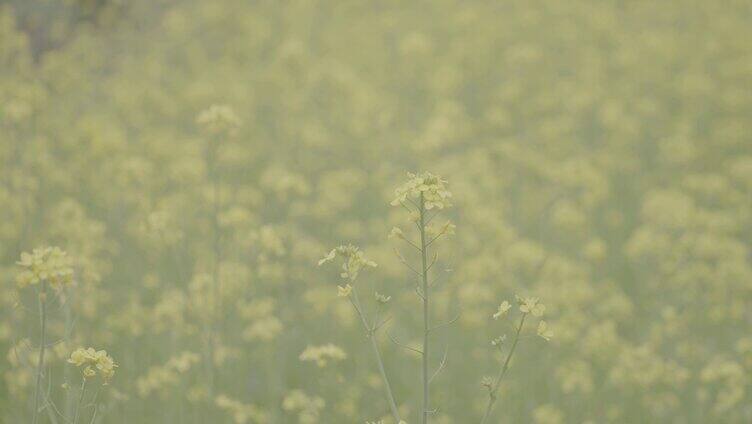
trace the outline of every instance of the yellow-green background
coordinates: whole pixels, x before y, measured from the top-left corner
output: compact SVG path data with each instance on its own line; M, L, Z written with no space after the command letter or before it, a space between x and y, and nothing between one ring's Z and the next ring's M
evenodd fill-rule
M537 338L524 339L501 390L494 423L750 423L752 417L752 5L747 0L532 0L478 1L0 0L0 422L29 423L34 370L14 352L33 358L39 323L32 294L15 288L18 256L38 245L59 245L75 260L77 285L67 290L68 307L51 309L50 339L59 340L48 357L51 396L62 411L71 403L62 383L78 384L78 371L63 362L77 346L105 348L121 367L102 397L101 423L255 423L257 418L233 415L216 404L217 395L235 399L237 408L272 423L358 423L390 417L368 343L348 303L336 297L337 270L315 264L333 246L352 241L380 266L364 272L358 284L393 296L389 332L407 343L420 341L420 306L386 233L407 218L388 202L408 171L427 170L447 178L456 203L445 215L457 223L457 235L440 246L441 267L453 269L435 297L434 318L447 319L462 310L460 322L435 335L435 364L448 345L448 368L433 384L434 423L477 423L486 399L480 378L497 372L499 360L488 342L506 330L490 318L499 302L517 293L542 297L555 338L549 343ZM219 141L218 168L222 313L221 324L210 323L210 275L215 258L211 176L204 154L206 139L195 117L212 104L230 104L243 122L237 136ZM390 343L383 332L379 338L389 375L408 423L417 423L420 360ZM308 345L341 346L348 358L322 367L297 359ZM211 388L207 380L207 327L216 339L217 376ZM303 391L310 409L284 410L283 399ZM185 351L199 356L181 373L173 366Z

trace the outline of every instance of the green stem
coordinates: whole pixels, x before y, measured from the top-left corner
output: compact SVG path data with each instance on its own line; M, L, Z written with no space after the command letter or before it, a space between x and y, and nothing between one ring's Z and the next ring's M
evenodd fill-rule
M80 415L80 412L82 405L84 397L87 379L86 381L86 377L82 378L82 383L80 391L79 397L76 408L74 417L73 424L78 424L78 420Z
M38 299L40 315L40 325L41 329L39 353L37 365L37 370L34 397L33 424L37 424L39 417L39 402L43 369L45 351L46 347L46 281L42 279Z
M498 399L497 393L500 387L501 382L508 369L510 361L516 349L527 314L523 313L516 331L515 338L510 350L496 379L489 393L489 400L484 414L480 424L485 424L490 416L494 405Z
M72 331L72 313L71 306L73 291L66 292L66 299L64 304L65 330L66 337L70 342ZM73 405L73 397L70 390L66 390L65 394L63 410L63 420L68 422L71 416ZM66 366L64 370L64 381L66 382L71 381L72 367Z
M100 393L102 389L102 385L100 387L95 394L92 403L94 410L92 417L89 423L90 424L94 424L99 410L97 402L98 402L99 393Z
M423 394L422 415L421 424L428 424L429 406L430 399L429 396L429 377L428 373L429 351L429 334L430 330L429 303L428 270L427 259L427 246L425 226L425 204L423 194L421 193L419 206L420 218L419 228L420 232L422 271L422 290L424 330L423 337L422 360L422 382Z
M373 352L376 359L380 375L384 383L385 392L391 411L393 417L396 423L400 423L402 421L394 398L390 383L388 379L380 352L375 337L375 328L370 327L362 311L355 287L352 290L351 300L356 311L360 318L368 337L370 340ZM376 321L374 327L378 324Z

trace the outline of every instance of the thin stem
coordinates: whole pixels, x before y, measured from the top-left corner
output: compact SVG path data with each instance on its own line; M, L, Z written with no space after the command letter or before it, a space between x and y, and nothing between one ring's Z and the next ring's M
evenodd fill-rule
M384 382L385 394L388 400L392 415L398 424L401 421L399 413L392 391L388 377L387 377L379 349L375 338L372 333L369 337L374 355L376 358L380 375Z
M420 218L419 225L421 248L422 276L422 286L423 316L424 326L422 356L422 375L423 397L421 420L422 424L428 424L429 404L430 400L429 395L429 382L430 378L428 374L430 321L429 320L429 292L428 275L427 244L425 228L426 215L424 198L421 192L419 207Z
M40 317L40 326L41 328L39 354L37 365L37 371L35 387L33 418L33 424L38 423L39 415L39 405L44 358L46 346L46 281L42 279L38 298Z
M399 260L411 271L419 277L423 276L423 275L410 265L407 261L401 254L397 248L395 248L394 251ZM419 247L418 250L420 250Z
M73 291L69 291L64 304L65 328L65 332L67 340L71 340L71 337L73 325L73 319L71 306ZM66 422L69 422L71 416L73 404L73 397L70 390L66 390L65 395L63 409L63 417ZM64 381L71 381L72 367L66 366L64 370Z
M373 328L369 325L362 311L356 290L353 287L350 299L364 326L367 336L370 340L373 352L376 359L380 375L384 383L385 393L394 419L396 423L402 422L400 416L393 394L390 383L386 374L382 359L375 337L375 332L376 330L375 323Z
M60 412L50 398L50 392L52 380L51 375L51 370L48 369L48 374L50 377L48 380L48 387L42 391L44 404L43 409L46 409L48 417L53 424L57 424L58 422L56 414L57 414L64 418Z
M94 424L99 410L97 402L98 401L98 397L102 389L101 385L100 387L96 392L92 401L92 403L94 410L93 414L89 423L90 424Z
M388 333L388 336L393 343L399 347L400 347L406 350L409 350L416 353L420 355L424 354L421 350L414 348L402 343L398 342L392 335Z
M81 409L84 397L87 380L85 376L82 380L82 383L80 391L79 397L76 408L74 417L73 424L78 424L78 420L80 415L80 411Z
M447 230L445 229L438 234L431 238L426 244L426 246L430 246L432 244L438 239L445 234Z
M527 314L528 313L523 313L516 331L515 338L508 354L492 387L489 392L489 400L484 414L480 424L485 424L490 416L494 405L497 400L497 393L500 387L500 384L508 369L510 361L515 351L520 338L520 334L524 324Z

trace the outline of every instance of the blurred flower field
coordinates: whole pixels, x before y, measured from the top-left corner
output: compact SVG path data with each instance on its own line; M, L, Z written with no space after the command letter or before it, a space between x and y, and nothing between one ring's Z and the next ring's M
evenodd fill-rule
M234 423L238 424L423 423L751 423L752 417L752 5L748 0L532 0L472 1L0 0L0 423Z

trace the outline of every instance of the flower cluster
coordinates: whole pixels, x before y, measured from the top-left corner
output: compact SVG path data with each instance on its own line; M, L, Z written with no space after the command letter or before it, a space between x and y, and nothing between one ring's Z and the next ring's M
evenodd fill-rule
M277 2L274 9L243 1L163 2L157 20L152 7L110 8L111 2L48 0L2 2L0 21L0 147L3 167L0 188L0 249L7 262L0 265L0 343L7 358L1 366L0 422L32 422L34 366L43 345L39 422L73 409L56 389L65 369L77 378L82 370L65 362L79 339L104 348L120 361L112 384L128 388L128 405L114 405L113 390L107 394L107 424L168 421L232 423L232 415L212 404L220 393L271 411L269 421L297 423L297 415L281 412L282 399L296 387L327 400L320 422L362 423L367 419L395 424L376 397L387 384L377 382L375 358L351 361L369 333L383 351L400 409L413 424L421 411L414 360L402 360L386 333L410 347L420 347L418 302L411 302L414 272L390 259L386 233L397 224L392 243L420 273L415 229L420 213L386 206L407 178L403 165L447 178L453 208L424 210L427 241L451 217L462 230L451 246L431 243L427 259L440 258L431 269L430 317L439 325L455 310L463 311L453 331L441 326L429 354L431 365L440 365L444 339L450 339L449 374L439 374L432 384L432 422L478 422L478 395L458 380L481 373L477 345L497 358L510 351L521 312L512 290L541 297L546 311L528 304L522 337L490 422L752 422L752 347L736 350L737 343L752 336L752 218L752 106L749 1L623 1L516 2L499 15L496 2L382 2L379 8L341 8L304 32L323 10L300 2ZM58 292L47 281L16 289L19 254L45 245L59 245L73 261L73 283L47 299L47 341L39 337L36 291ZM360 245L380 265L354 282L339 279L340 257L315 280L310 268L342 240ZM315 364L296 360L305 347L332 341L350 355L320 379L308 379ZM184 350L199 353L200 361L183 375L164 364ZM244 303L280 298L273 308L244 315ZM553 329L557 351L528 358ZM497 55L469 55L467 46L493 46L503 39ZM370 326L362 330L353 303L357 295ZM314 53L323 45L338 52L334 61ZM125 385L125 357L139 365ZM377 304L373 291L393 295L387 307ZM502 353L489 342L505 332ZM419 199L407 194L403 206L414 210ZM153 391L140 396L141 377ZM279 16L295 18L278 26ZM239 124L234 137L223 134ZM388 39L389 48L373 48Z
M515 298L520 313L524 315L531 315L538 318L542 317L545 311L545 305L540 302L539 298L535 297L523 297L516 295ZM495 320L507 317L513 306L509 301L505 300L501 302L496 311L491 317ZM553 333L550 329L545 321L540 320L535 334L547 341L553 337ZM495 346L500 346L506 336L502 336L502 338L498 338L491 342Z
M152 393L178 384L180 380L180 375L184 374L200 361L200 355L189 351L184 351L168 360L164 365L151 367L145 376L139 377L136 382L136 386L139 396L144 397L149 397Z
M354 282L362 268L367 267L375 267L378 265L371 260L367 259L359 248L351 244L347 245L343 245L331 250L327 255L318 262L319 266L332 261L338 256L343 257L342 271L340 275L343 279ZM346 286L341 288L342 289L348 288Z
M294 390L284 397L282 407L285 411L292 412L297 412L298 416L298 422L302 424L314 424L319 422L320 411L324 408L326 404L323 398L316 396L310 396L300 390Z
M86 349L79 348L72 352L67 362L72 364L78 367L85 366L83 370L83 376L87 379L95 377L99 373L103 380L104 384L108 384L115 374L115 370L118 366L105 350L98 351L90 347Z
M215 405L219 408L229 413L232 417L235 424L257 423L263 423L268 422L267 414L262 411L256 406L252 404L246 404L237 400L224 395L218 395L215 399Z
M519 306L520 312L528 314L531 314L536 317L541 317L545 310L545 305L541 304L538 297L527 297L523 298L519 296L516 296L516 300Z
M300 361L311 361L316 363L316 365L323 368L331 361L341 361L347 358L346 352L336 345L329 343L329 344L318 346L308 346L299 356Z
M35 285L45 281L55 288L59 288L63 285L72 282L73 270L66 252L57 247L46 247L42 248L36 248L30 253L22 252L20 260L16 263L24 269L17 276L17 285L22 288L28 285Z
M240 120L233 109L226 105L212 105L207 109L199 113L196 122L208 133L212 135L232 135L236 132L240 125Z
M418 199L422 197L425 209L430 210L434 208L441 209L452 206L450 201L452 194L446 189L447 181L436 175L427 172L416 174L408 173L408 181L395 190L395 198L392 200L391 205L399 205L411 199Z

